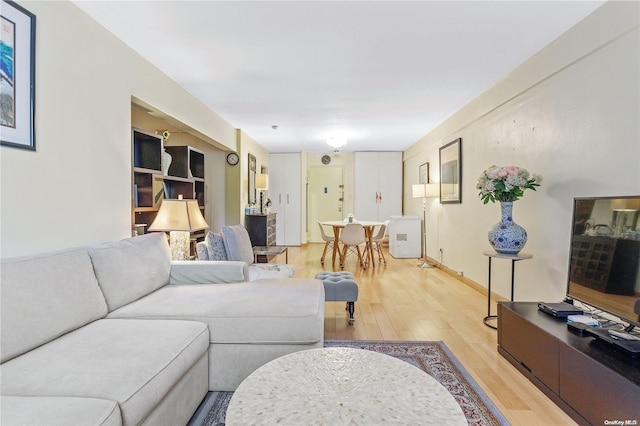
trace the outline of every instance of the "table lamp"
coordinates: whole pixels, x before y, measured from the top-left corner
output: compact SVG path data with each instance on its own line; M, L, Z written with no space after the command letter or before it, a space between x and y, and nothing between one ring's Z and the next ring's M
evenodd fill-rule
M263 192L268 189L268 175L263 173L261 173L256 175L255 184L255 188L260 191L260 211L261 215L264 212L263 207Z
M429 198L439 198L439 184L415 184L412 186L413 198L422 198L423 209L424 225L423 241L424 247L424 262L417 267L426 268L433 268L435 265L428 263L427 258L427 243L426 234L427 230L426 209L426 200Z
M149 231L170 232L170 244L172 260L189 260L190 256L190 236L191 232L202 230L209 227L201 213L197 200L191 199L183 199L181 194L178 199L164 199L162 203L155 219L149 228Z
M632 216L637 217L637 213L640 209L640 200L633 198L635 199L620 198L622 199L615 199L611 201L611 210L617 213L614 217L615 232L616 236L623 236L628 219L629 220L630 226L635 231L635 224Z

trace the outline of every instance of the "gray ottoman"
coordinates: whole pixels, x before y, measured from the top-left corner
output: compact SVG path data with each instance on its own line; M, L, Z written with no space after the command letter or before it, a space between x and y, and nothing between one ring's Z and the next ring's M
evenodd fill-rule
M355 320L354 316L355 306L358 296L358 287L351 272L337 272L325 271L317 274L314 278L323 281L325 292L325 301L347 301L346 308L349 312L349 324L353 324Z

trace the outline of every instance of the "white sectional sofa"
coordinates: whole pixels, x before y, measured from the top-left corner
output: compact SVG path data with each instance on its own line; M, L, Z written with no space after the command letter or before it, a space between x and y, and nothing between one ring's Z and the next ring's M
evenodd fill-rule
M0 356L1 401L0 425L177 425L186 423L208 391L234 390L243 379L261 365L284 354L323 345L324 313L324 289L321 281L310 279L277 279L246 282L249 267L243 262L170 262L168 244L163 234L149 234L117 242L27 257L2 260L0 267L1 327Z

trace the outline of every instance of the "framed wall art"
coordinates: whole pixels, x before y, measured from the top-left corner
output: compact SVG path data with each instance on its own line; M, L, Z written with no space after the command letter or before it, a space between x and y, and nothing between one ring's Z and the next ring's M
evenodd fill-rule
M1 0L0 25L0 145L31 150L35 150L35 127L34 123L35 103L35 42L36 16L14 2Z
M459 138L441 147L439 151L440 171L440 199L441 203L461 203L462 162L461 153L462 138Z
M257 166L256 161L256 157L251 154L248 154L248 202L251 206L256 203L256 191L255 187L256 167Z
M429 164L428 162L419 166L419 184L425 184L429 183Z

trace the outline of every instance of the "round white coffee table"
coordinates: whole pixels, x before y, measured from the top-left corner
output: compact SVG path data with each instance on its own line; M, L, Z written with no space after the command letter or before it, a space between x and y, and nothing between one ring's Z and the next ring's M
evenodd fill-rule
M325 424L330 425L353 424L369 425L374 424L467 425L467 421L460 407L450 393L438 382L428 374L406 362L390 356L360 349L333 347L299 351L276 359L259 368L242 382L235 392L229 404L226 416L226 425L284 424L297 425Z

